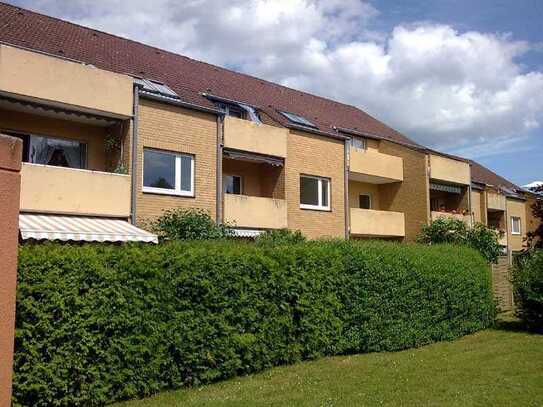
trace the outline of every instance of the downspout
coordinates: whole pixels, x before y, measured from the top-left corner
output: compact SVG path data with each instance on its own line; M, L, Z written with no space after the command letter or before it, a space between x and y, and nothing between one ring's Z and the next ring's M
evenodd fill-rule
M470 174L469 179L468 194L468 205L470 217L470 226L473 227L475 222L474 221L473 211L472 204L472 187L471 178L472 180L471 173L471 165L469 165L469 170Z
M344 201L345 223L345 239L348 240L350 239L350 216L349 193L349 183L348 179L349 173L349 145L350 139L346 139L344 142Z
M222 175L223 153L224 139L223 141L224 125L224 115L220 114L221 115L217 115L217 141L216 152L217 156L216 173L216 178L217 182L216 189L216 224L223 224L223 202L222 204L223 196L223 190L222 183L223 185Z
M137 182L137 159L138 137L138 124L139 102L139 85L134 84L133 91L133 111L132 128L131 163L131 222L134 226L136 223L136 204Z

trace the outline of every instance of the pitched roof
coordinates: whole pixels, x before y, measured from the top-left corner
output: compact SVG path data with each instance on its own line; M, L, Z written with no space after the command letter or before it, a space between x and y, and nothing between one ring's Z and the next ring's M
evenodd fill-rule
M256 106L278 123L289 127L289 121L278 111L286 111L301 115L313 122L321 132L333 133L334 126L375 136L418 148L423 148L415 142L354 106L341 103L283 86L251 76L212 65L137 42L3 3L0 3L0 42L36 50L87 63L106 70L143 77L163 82L176 91L183 101L206 107L213 107L212 102L200 93L204 92Z
M471 167L471 175L472 181L479 183L497 187L500 188L504 188L508 190L521 190L521 188L515 184L500 176L489 169L476 162L472 160L469 160Z

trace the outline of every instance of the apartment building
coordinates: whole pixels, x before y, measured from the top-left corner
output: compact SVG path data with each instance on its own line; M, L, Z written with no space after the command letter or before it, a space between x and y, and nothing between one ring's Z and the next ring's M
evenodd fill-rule
M219 222L231 223L240 237L253 237L265 230L285 228L301 230L307 237L374 238L414 241L422 226L441 216L457 217L469 223L488 218L488 207L478 187L491 188L493 183L483 184L473 178L474 163L425 148L357 108L177 55L172 53L5 4L0 6L0 133L19 137L24 141L20 222L22 238L74 240L132 240L155 241L157 237L137 227L172 208L202 208ZM512 216L520 210L522 200L509 197L506 204ZM518 247L518 236L513 233L508 241Z

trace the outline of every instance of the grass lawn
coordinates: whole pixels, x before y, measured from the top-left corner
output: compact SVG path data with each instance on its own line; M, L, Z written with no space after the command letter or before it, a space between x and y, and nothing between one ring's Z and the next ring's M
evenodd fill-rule
M503 326L474 334L452 342L443 342L413 350L391 353L380 353L328 358L271 369L265 372L197 388L168 392L143 400L120 403L117 407L202 406L361 406L365 405L418 406L543 406L543 336L517 331L510 325Z

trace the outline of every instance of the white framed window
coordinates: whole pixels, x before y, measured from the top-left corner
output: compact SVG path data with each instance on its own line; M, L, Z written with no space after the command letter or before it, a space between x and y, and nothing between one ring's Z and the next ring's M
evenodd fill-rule
M183 196L194 196L194 157L191 155L147 148L144 148L143 171L143 182L142 191L145 192Z
M300 175L300 208L304 209L323 210L330 210L330 180L327 178L305 175Z
M521 218L519 217L511 217L511 234L514 235L520 235L521 233Z
M367 148L367 144L366 139L357 137L352 137L350 140L351 147L358 150L366 150Z
M371 195L367 194L360 194L359 199L359 208L362 209L372 209L372 202Z
M241 195L243 192L242 177L237 175L225 175L223 178L223 182L224 192L227 194L232 194Z

